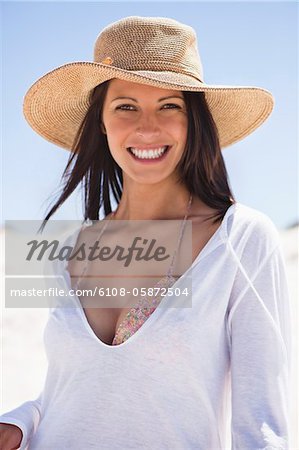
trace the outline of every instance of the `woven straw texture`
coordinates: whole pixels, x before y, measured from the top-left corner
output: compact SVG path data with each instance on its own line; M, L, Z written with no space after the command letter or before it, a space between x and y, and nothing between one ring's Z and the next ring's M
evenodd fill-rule
M26 94L23 107L25 118L33 129L45 139L66 149L71 149L78 129L88 109L90 94L93 88L105 81L115 78L162 88L184 91L205 91L206 98L219 132L220 144L222 148L235 143L251 133L265 121L272 111L274 102L272 95L266 90L256 87L208 85L204 83L202 66L198 52L196 35L193 29L172 19L165 18L133 17L122 19L106 27L99 35L94 46L94 61L68 63L53 70L42 77L33 84Z

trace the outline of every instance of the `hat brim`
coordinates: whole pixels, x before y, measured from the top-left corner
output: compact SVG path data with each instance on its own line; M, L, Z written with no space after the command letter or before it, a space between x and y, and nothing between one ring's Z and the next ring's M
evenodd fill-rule
M114 78L153 86L166 89L185 91L205 92L205 96L218 130L221 148L226 147L246 137L261 125L271 113L274 105L274 100L272 94L266 90L258 87L213 85L202 83L191 76L169 72L129 71L100 63L88 62L75 62L61 66L46 74L33 84L26 94L24 100L23 109L26 120L37 133L47 140L65 149L71 150L76 134L89 106L90 93L97 85Z

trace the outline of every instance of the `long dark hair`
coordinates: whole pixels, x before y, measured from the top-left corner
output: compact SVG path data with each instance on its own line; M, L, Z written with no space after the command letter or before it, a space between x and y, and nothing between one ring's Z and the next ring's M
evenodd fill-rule
M101 130L101 123L103 106L109 83L109 80L93 89L90 98L90 106L76 136L70 157L60 180L64 183L60 197L46 215L40 228L42 230L50 218L77 187L80 182L84 190L84 220L99 220L99 209L103 206L105 216L112 212L111 194L118 205L122 194L123 184L123 177L122 170L113 158L110 152L105 134ZM189 92L183 91L183 95L185 100L188 117L188 125L187 144L183 155L177 167L180 182L184 183L191 194L198 197L207 205L215 209L214 222L220 221L227 210L235 201L229 186L228 177L219 142L218 132L203 92Z

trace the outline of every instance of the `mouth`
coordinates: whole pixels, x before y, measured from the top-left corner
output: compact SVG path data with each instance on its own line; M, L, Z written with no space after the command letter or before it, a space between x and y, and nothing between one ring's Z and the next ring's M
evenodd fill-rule
M131 147L126 148L134 159L143 162L157 162L163 160L166 156L171 146L167 145L159 147L150 149L146 149Z

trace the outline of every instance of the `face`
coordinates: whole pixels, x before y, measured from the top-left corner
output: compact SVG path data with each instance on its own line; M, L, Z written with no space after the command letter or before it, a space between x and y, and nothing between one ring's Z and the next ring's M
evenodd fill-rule
M187 113L182 91L169 90L113 79L109 84L103 107L102 121L106 130L108 143L112 156L122 169L124 174L141 183L155 183L170 177L176 177L175 169L182 156L185 148L187 136Z

